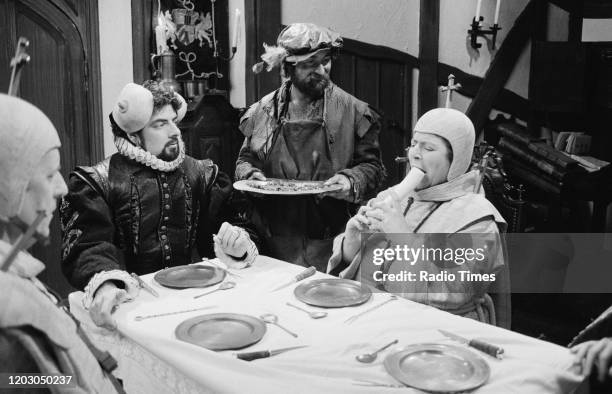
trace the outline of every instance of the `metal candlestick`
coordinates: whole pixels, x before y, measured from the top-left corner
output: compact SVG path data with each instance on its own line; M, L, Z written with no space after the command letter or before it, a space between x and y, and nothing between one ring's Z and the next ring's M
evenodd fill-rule
M471 29L468 30L468 34L470 35L470 41L472 48L477 49L483 45L477 42L477 37L482 36L491 35L492 39L492 48L495 49L496 45L496 40L497 32L502 28L496 23L488 29L483 29L479 24L485 19L480 15L478 22L474 17L471 24Z

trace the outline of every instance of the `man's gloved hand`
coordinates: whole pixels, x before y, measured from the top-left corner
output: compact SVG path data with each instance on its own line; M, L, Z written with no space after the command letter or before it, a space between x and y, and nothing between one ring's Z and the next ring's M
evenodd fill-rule
M223 260L218 251L230 256L234 259L239 260L244 258L249 248L251 241L247 233L243 230L224 221L219 230L219 233L212 238L215 242L215 253L219 258Z
M94 323L98 326L106 328L110 330L115 330L117 326L116 322L112 315L117 306L123 302L127 296L127 292L123 289L119 289L112 281L107 281L99 287L96 292L89 310L90 315Z

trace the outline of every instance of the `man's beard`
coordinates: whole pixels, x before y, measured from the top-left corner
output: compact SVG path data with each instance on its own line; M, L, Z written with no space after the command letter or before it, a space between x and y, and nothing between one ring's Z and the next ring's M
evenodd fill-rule
M314 100L321 98L325 89L326 89L330 82L329 76L312 73L306 77L302 79L298 78L294 75L291 76L291 80L292 84L304 94Z
M174 160L178 157L180 151L180 147L179 138L172 138L165 146L161 153L156 156L163 161L170 162Z

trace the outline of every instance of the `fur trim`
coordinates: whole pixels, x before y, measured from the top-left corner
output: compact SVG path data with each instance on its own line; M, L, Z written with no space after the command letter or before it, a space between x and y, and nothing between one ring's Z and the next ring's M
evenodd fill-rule
M93 276L84 290L85 294L83 298L83 307L87 310L91 307L96 292L106 281L122 281L125 285L126 297L120 302L127 302L136 298L139 293L140 287L138 282L130 275L126 272L121 270L112 270L110 271L103 271L98 273Z

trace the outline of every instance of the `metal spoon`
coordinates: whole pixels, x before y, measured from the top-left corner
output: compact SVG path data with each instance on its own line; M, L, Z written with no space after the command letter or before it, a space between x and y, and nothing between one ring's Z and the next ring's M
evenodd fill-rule
M203 307L186 310L177 311L171 312L167 312L158 314L148 315L143 316L141 315L135 317L134 320L137 321L141 321L147 319L161 317L190 312L208 309L214 308L216 306L205 306Z
M298 337L299 336L286 328L278 324L278 318L275 314L267 313L269 314L264 314L259 317L265 322L269 324L273 324L284 330L286 332L294 337Z
M356 356L356 360L363 363L371 363L376 360L377 356L378 353L384 350L393 345L398 343L397 339L384 346L372 353L367 353L361 354Z
M221 290L226 290L234 288L236 285L236 283L231 281L227 281L229 282L224 282L216 289L194 296L194 300L201 297L215 292Z
M285 304L306 313L313 319L318 319L326 317L329 313L322 311L309 311L301 308L288 302Z

